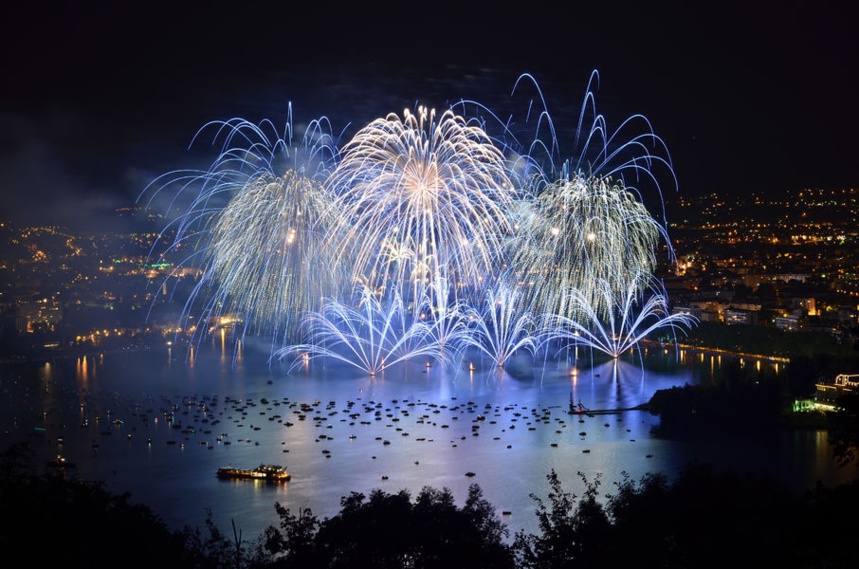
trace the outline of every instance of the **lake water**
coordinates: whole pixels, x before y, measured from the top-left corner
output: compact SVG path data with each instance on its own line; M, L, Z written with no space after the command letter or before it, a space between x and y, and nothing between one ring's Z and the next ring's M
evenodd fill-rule
M337 514L342 497L354 492L409 490L414 497L422 487L449 488L461 506L471 483L478 483L510 531L538 531L532 494L547 499L547 473L556 470L566 490L580 494L584 487L579 472L592 481L601 476L603 494L611 492L624 473L637 480L647 473L661 472L672 476L693 459L708 462L719 468L770 474L797 491L813 487L818 480L829 485L851 479L856 470L834 466L824 432L785 432L775 442L735 436L716 443L696 444L656 439L649 433L659 419L639 409L611 414L569 415L570 398L592 410L628 408L647 402L656 390L711 381L722 371L725 356L645 349L643 366L629 357L597 366L583 365L573 357L536 366L531 359L515 359L502 374L495 368L453 371L415 362L373 378L351 368L318 365L291 373L269 366L263 354L246 354L234 362L231 355L214 348L187 361L186 354L164 348L3 366L0 381L0 446L4 451L13 441L30 440L42 466L59 452L77 464L67 475L104 481L113 492L130 492L133 501L147 504L172 527L202 526L208 509L229 537L233 523L251 540L276 523L275 502L291 509L309 508L320 518ZM293 477L285 484L219 480L215 475L219 466L255 467L263 462L285 465ZM743 365L776 365L750 360Z

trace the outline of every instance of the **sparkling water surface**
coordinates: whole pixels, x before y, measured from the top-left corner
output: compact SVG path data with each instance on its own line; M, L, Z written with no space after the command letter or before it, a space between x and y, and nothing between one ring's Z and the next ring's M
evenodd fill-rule
M602 494L610 494L625 474L637 481L645 474L659 472L672 476L692 460L706 461L720 468L770 474L798 491L813 486L818 479L828 485L847 480L852 473L834 466L824 432L782 432L774 442L739 436L708 444L661 440L650 435L659 418L643 410L627 410L604 414L569 414L570 400L592 410L629 409L646 402L659 389L711 381L721 372L725 356L644 349L644 365L630 356L594 366L572 357L550 362L518 358L503 371L477 361L474 369L441 369L416 361L373 377L342 365L314 365L288 374L260 353L239 357L212 348L188 361L184 352L164 348L3 366L0 406L3 448L18 440L29 440L41 464L61 453L77 465L65 475L105 482L110 490L130 493L132 500L147 504L172 527L202 526L208 511L230 537L233 521L245 540L257 537L270 525L277 525L276 502L294 511L306 507L322 518L337 514L342 498L352 492L408 490L414 496L425 486L450 489L461 507L471 483L478 484L510 531L538 531L533 494L546 500L549 488L545 477L554 469L567 491L581 494L584 478L601 481ZM292 475L290 482L278 484L216 478L218 466L254 467L262 463L284 464ZM744 365L775 365L748 360Z

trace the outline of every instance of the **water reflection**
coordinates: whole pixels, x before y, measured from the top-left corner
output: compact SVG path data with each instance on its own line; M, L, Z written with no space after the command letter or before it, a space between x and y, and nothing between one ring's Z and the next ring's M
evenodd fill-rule
M575 492L578 472L601 473L612 483L623 470L636 479L646 472L674 472L690 458L708 459L725 465L774 470L804 486L818 477L836 481L846 476L833 467L824 434L801 432L766 445L750 440L691 445L651 438L650 429L658 420L643 410L593 417L568 414L571 399L593 409L629 408L647 402L655 391L679 385L713 382L731 369L728 356L653 348L613 360L591 362L576 354L540 365L527 358L515 359L506 370L481 370L465 362L460 370L417 362L371 377L341 365L313 363L288 376L262 356L224 357L218 346L196 351L192 356L163 347L150 351L84 357L4 370L0 426L11 431L7 439L30 438L35 425L47 433L38 441L47 458L56 454L56 436L64 437L63 452L78 461L78 476L106 480L116 491L129 491L179 527L187 523L202 525L206 508L211 508L227 532L232 518L251 536L273 523L275 500L289 507L311 507L316 515L336 514L340 498L352 491L419 489L424 485L449 486L457 498L464 497L470 482L478 482L492 504L515 513L504 521L520 529L534 523L530 492L545 496L547 471L554 468ZM254 466L262 462L287 465L294 479L279 489L220 481L213 475L220 465ZM766 376L784 368L763 360L750 369ZM464 476L468 470L477 474L473 480ZM4 379L18 373L20 381Z

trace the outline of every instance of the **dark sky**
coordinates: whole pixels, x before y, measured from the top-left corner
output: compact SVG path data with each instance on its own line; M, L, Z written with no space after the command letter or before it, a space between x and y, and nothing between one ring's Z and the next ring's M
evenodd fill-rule
M782 192L809 187L837 189L859 186L859 112L859 33L852 3L798 2L628 3L486 3L478 10L466 2L400 3L384 10L369 2L337 7L334 3L177 2L32 2L3 8L0 36L4 78L0 107L0 217L18 223L100 224L100 214L130 204L153 177L176 168L200 166L186 148L205 121L241 117L256 123L267 117L282 125L289 102L298 121L328 115L342 128L348 122L358 125L421 102L439 108L460 99L487 101L507 97L520 73L536 77L563 129L572 129L591 71L598 70L597 108L614 128L636 112L647 117L672 154L680 194Z

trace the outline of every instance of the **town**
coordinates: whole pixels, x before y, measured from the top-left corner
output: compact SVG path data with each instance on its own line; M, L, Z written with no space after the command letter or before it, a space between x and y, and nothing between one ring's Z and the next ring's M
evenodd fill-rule
M779 198L764 198L751 193L744 199L724 200L715 195L693 200L680 198L667 204L670 227L669 231L677 257L676 266L664 269L666 287L674 310L689 310L702 321L768 326L787 331L819 331L829 333L838 341L847 341L856 325L859 299L859 250L856 245L859 190L840 191L806 190L785 194Z
M851 346L856 342L859 317L859 231L857 227L859 189L830 190L804 189L769 198L753 193L727 201L714 194L701 197L664 196L665 223L674 256L665 244L658 252L659 270L673 311L692 313L699 321L730 326L759 326L787 332L824 332L834 343ZM0 224L0 238L3 244L0 265L0 339L4 357L111 346L130 347L175 336L184 301L197 276L192 268L176 275L175 266L161 257L173 238L163 231L164 219L142 209L132 207L115 212L129 229L126 233L72 233L61 227L16 227L7 223ZM174 294L167 294L167 287L177 287Z

